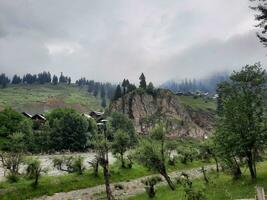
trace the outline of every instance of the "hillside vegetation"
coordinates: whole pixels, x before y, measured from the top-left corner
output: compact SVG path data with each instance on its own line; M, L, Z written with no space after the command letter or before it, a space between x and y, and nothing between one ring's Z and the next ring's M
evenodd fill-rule
M74 109L80 112L87 112L91 110L100 109L101 107L98 99L88 92L86 87L80 87L76 85L59 84L57 85L46 84L42 85L38 84L31 85L11 85L6 88L0 89L0 111L5 107L11 107L20 112L24 111L28 112L32 114L45 112L52 109L62 107L69 107Z

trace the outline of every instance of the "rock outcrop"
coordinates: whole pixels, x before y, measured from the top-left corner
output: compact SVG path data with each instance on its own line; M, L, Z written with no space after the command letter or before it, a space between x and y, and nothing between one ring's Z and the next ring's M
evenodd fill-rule
M109 112L120 112L125 114L131 119L132 119L137 132L141 134L147 134L152 127L159 121L163 121L167 124L169 132L169 137L177 137L188 136L200 138L210 134L212 129L215 115L211 112L201 111L197 111L183 105L179 100L177 96L168 90L159 89L152 94L150 94L141 90L136 90L132 92L125 95L117 100L112 102L109 108Z

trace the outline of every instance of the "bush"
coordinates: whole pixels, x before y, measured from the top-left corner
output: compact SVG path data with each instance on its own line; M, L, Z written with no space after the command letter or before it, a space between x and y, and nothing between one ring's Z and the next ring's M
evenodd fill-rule
M9 182L14 183L14 182L18 182L19 178L19 176L14 174L8 173L8 175L6 177Z
M149 177L141 182L144 184L145 184L145 189L149 197L151 198L155 197L156 191L155 193L155 188L154 188L157 183L162 181L161 177L157 176L152 176L154 177Z
M183 188L185 192L185 196L187 200L205 200L205 196L204 196L203 192L194 188L193 189L193 184L191 180L189 179L189 175L185 173L182 173L177 179L177 184L181 185Z
M6 173L7 170L7 176L8 180L13 181L11 182L15 182L17 181L20 174L19 173L19 168L22 163L23 160L22 155L21 153L11 152L2 152L0 153L0 157L2 164L3 167Z
M36 159L30 158L32 159L27 159L25 162L27 166L26 169L26 174L28 177L28 178L36 180L33 183L34 186L37 186L38 184L39 177L40 177L42 172L46 172L46 170L41 167L41 164L39 160L37 159Z
M81 156L74 157L72 156L63 156L61 157L57 157L53 159L53 163L54 167L61 171L64 171L70 173L77 173L81 175L85 170L84 163L83 165L84 158Z

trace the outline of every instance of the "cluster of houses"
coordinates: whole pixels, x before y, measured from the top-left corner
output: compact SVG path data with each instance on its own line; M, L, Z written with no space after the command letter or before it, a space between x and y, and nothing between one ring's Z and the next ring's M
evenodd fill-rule
M81 115L85 116L83 117L91 118L95 119L95 120L97 123L104 119L103 117L104 113L104 112L93 111L88 114L85 113ZM42 114L38 114L32 115L26 112L22 112L23 115L28 118L39 122L44 122L46 121L46 117Z
M32 115L26 112L22 112L23 115L28 118L34 120L39 121L43 122L41 121L45 122L46 121L46 117L42 114L38 114Z
M218 97L218 94L211 94L208 92L197 91L195 92L177 92L176 95L179 96L192 96L205 97L209 97L215 99L219 98Z

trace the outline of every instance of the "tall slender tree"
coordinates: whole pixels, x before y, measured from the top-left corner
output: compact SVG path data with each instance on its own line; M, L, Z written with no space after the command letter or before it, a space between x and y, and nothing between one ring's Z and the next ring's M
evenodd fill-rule
M139 76L140 83L139 87L145 89L146 89L146 79L144 74L142 73L140 77Z
M222 83L219 87L220 89L221 107L216 134L216 141L223 155L231 156L234 160L237 157L246 160L252 179L256 179L257 174L256 171L256 164L259 159L260 154L266 146L267 142L266 110L266 104L265 100L266 90L266 84L267 80L265 71L261 68L259 64L257 64L250 66L245 66L241 71L233 73L230 77L230 81Z

